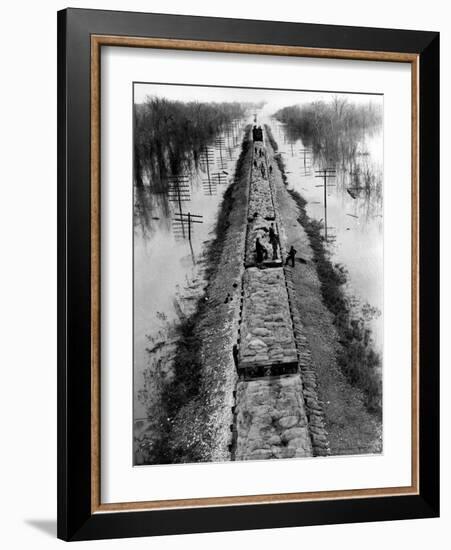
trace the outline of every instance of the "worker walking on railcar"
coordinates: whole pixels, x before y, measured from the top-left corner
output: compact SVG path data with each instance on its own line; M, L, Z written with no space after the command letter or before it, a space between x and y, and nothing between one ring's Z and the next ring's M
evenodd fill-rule
M268 253L266 249L262 243L260 242L260 238L258 238L257 237L255 246L256 248L256 259L257 263L262 263L266 258L267 260Z
M272 247L273 253L272 259L277 261L278 257L278 253L279 237L275 230L274 223L271 223L271 225L269 229L269 241Z

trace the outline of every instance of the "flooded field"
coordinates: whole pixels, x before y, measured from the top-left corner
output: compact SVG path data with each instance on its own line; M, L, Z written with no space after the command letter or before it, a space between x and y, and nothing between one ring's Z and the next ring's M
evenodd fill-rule
M146 368L160 359L170 363L172 325L182 317L191 313L205 285L203 254L214 230L223 195L234 176L235 163L239 154L244 125L244 121L236 121L233 126L219 136L213 144L207 147L197 169L183 174L175 185L179 187L175 192L168 191L156 195L147 184L135 192L134 267L134 420L146 418L147 395L143 395ZM188 212L193 215L190 228L188 222Z
M265 121L270 127L279 146L278 150L285 164L288 186L296 191L306 199L307 214L312 218L321 222L326 246L332 262L339 264L347 271L346 292L355 313L356 317L363 317L371 327L376 350L381 352L383 345L383 321L382 317L383 299L383 213L382 186L383 148L382 132L364 136L359 140L353 161L345 166L336 165L332 167L337 171L326 177L326 207L324 192L324 173L319 172L325 168L331 168L321 157L316 155L301 139L289 139L287 126L268 116ZM372 186L365 185L369 179Z
M382 399L383 199L382 99L312 92L161 86L144 85L134 109L134 343L133 458L135 466L210 461L240 460L380 452ZM275 418L277 429L268 431Z

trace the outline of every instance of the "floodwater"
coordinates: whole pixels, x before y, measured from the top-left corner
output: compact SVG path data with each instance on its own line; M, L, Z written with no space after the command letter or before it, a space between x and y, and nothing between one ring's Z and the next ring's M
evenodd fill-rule
M383 325L382 320L383 298L383 213L382 190L383 160L383 143L382 132L364 136L358 145L352 173L337 166L335 176L326 178L326 198L324 194L324 177L315 172L325 168L322 161L313 157L312 153L304 152L306 148L301 139L289 142L284 125L269 117L265 122L270 126L285 165L289 188L296 190L307 202L306 208L308 216L322 223L326 248L332 262L343 266L347 272L348 281L345 290L355 316L365 318L371 330L375 349L381 353L383 345ZM370 174L374 178L371 189L359 189L363 174Z
M215 236L214 231L223 195L234 176L235 164L240 152L244 126L244 121L238 121L233 130L219 136L223 141L212 144L198 169L184 175L177 185L180 190L180 202L178 193L153 194L147 184L142 191L135 192L134 271L134 420L146 418L146 406L138 397L144 386L144 373L152 359L147 350L157 335L167 334L168 327L184 314L192 312L197 300L205 285L203 258L208 242ZM192 215L191 234L190 240L187 219L188 212ZM180 218L184 220L183 224L179 222Z
M235 164L240 152L245 120L241 120L233 133L222 134L223 144L214 143L209 147L208 164L211 185L207 184L207 166L205 158L198 170L184 175L182 196L185 200L179 203L174 195L151 193L149 185L135 194L134 263L134 420L146 418L146 406L138 397L144 386L144 374L152 359L147 350L158 338L164 341L171 323L177 322L181 315L192 311L205 286L203 255L209 242L213 237L223 193L234 178ZM258 122L270 126L285 164L288 186L297 191L307 200L307 215L322 223L326 248L332 262L343 266L347 272L346 294L356 317L364 317L372 331L375 349L382 352L383 342L382 310L383 306L383 210L382 195L383 149L382 132L362 137L353 166L353 174L338 166L334 178L327 178L326 197L326 209L324 202L324 180L315 171L324 168L322 161L303 151L305 147L301 139L289 142L284 125L265 115ZM371 174L375 184L370 191L359 189L358 176L364 173ZM189 240L187 223L180 224L180 207L185 220L188 212L203 223L193 223ZM214 183L219 172L219 183Z

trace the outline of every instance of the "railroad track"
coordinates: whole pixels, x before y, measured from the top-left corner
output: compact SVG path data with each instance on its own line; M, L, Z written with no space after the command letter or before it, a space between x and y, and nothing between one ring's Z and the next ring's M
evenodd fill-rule
M322 410L317 394L316 375L300 318L297 312L295 291L292 281L292 268L284 265L286 253L282 224L277 210L274 175L278 168L271 153L262 142L254 142L249 180L249 199L240 310L239 335L234 354L238 376L233 413L231 460L252 460L316 456L329 454L329 448ZM255 254L255 242L257 238L267 248L268 256L258 263ZM279 236L279 244L274 251L268 238L271 225Z

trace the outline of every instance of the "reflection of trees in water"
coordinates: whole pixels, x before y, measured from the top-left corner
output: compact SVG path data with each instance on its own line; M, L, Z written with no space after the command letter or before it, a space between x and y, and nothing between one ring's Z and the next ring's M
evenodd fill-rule
M365 191L362 196L357 198L355 202L355 211L358 218L367 222L375 218L379 217L382 223L382 202L380 197L373 193Z
M321 151L327 160L336 163L355 156L358 149L358 143L362 141L364 136L381 128L382 118L382 111L380 107L372 103L359 105L350 103L345 99L334 98L331 102L318 101L300 106L296 105L283 108L275 114L276 119L287 125L287 139L297 139L302 138L305 144L311 146L316 153Z
M134 106L134 175L136 224L148 232L151 226L152 216L155 212L164 217L168 217L170 212L168 193L171 177L182 175L193 175L197 173L201 165L203 155L207 146L213 143L215 138L236 120L243 117L250 105L238 103L206 103L173 101L149 96L145 102Z
M356 186L352 174L342 170L337 171L337 175L335 180L337 191L345 195L345 199L353 198L352 202L355 214L359 218L368 221L377 217L382 217L383 202L382 191L382 175L379 168L375 168L373 173L374 177L372 185Z
M301 138L304 146L312 150L313 160L316 165L323 167L333 167L337 169L337 173L341 173L347 187L359 195L363 190L367 195L375 193L381 200L382 190L382 174L380 168L375 166L365 145L367 139L379 131L382 125L382 110L380 106L370 102L366 104L358 105L336 97L330 102L319 101L300 106L296 105L283 108L275 114L275 118L284 125L288 142L293 143Z
M168 231L170 228L170 208L167 193L153 193L151 187L146 185L146 186L134 188L134 213L133 217L135 230L139 230L143 236L147 236L155 225L164 225Z
M151 182L157 192L159 187L164 188L167 183L166 177L188 171L193 164L197 165L203 150L215 137L217 133L233 120L244 115L244 107L239 103L205 103L173 101L152 97L148 97L144 103L135 105L134 115L135 119L134 136L135 176L135 184L140 187L146 179Z

